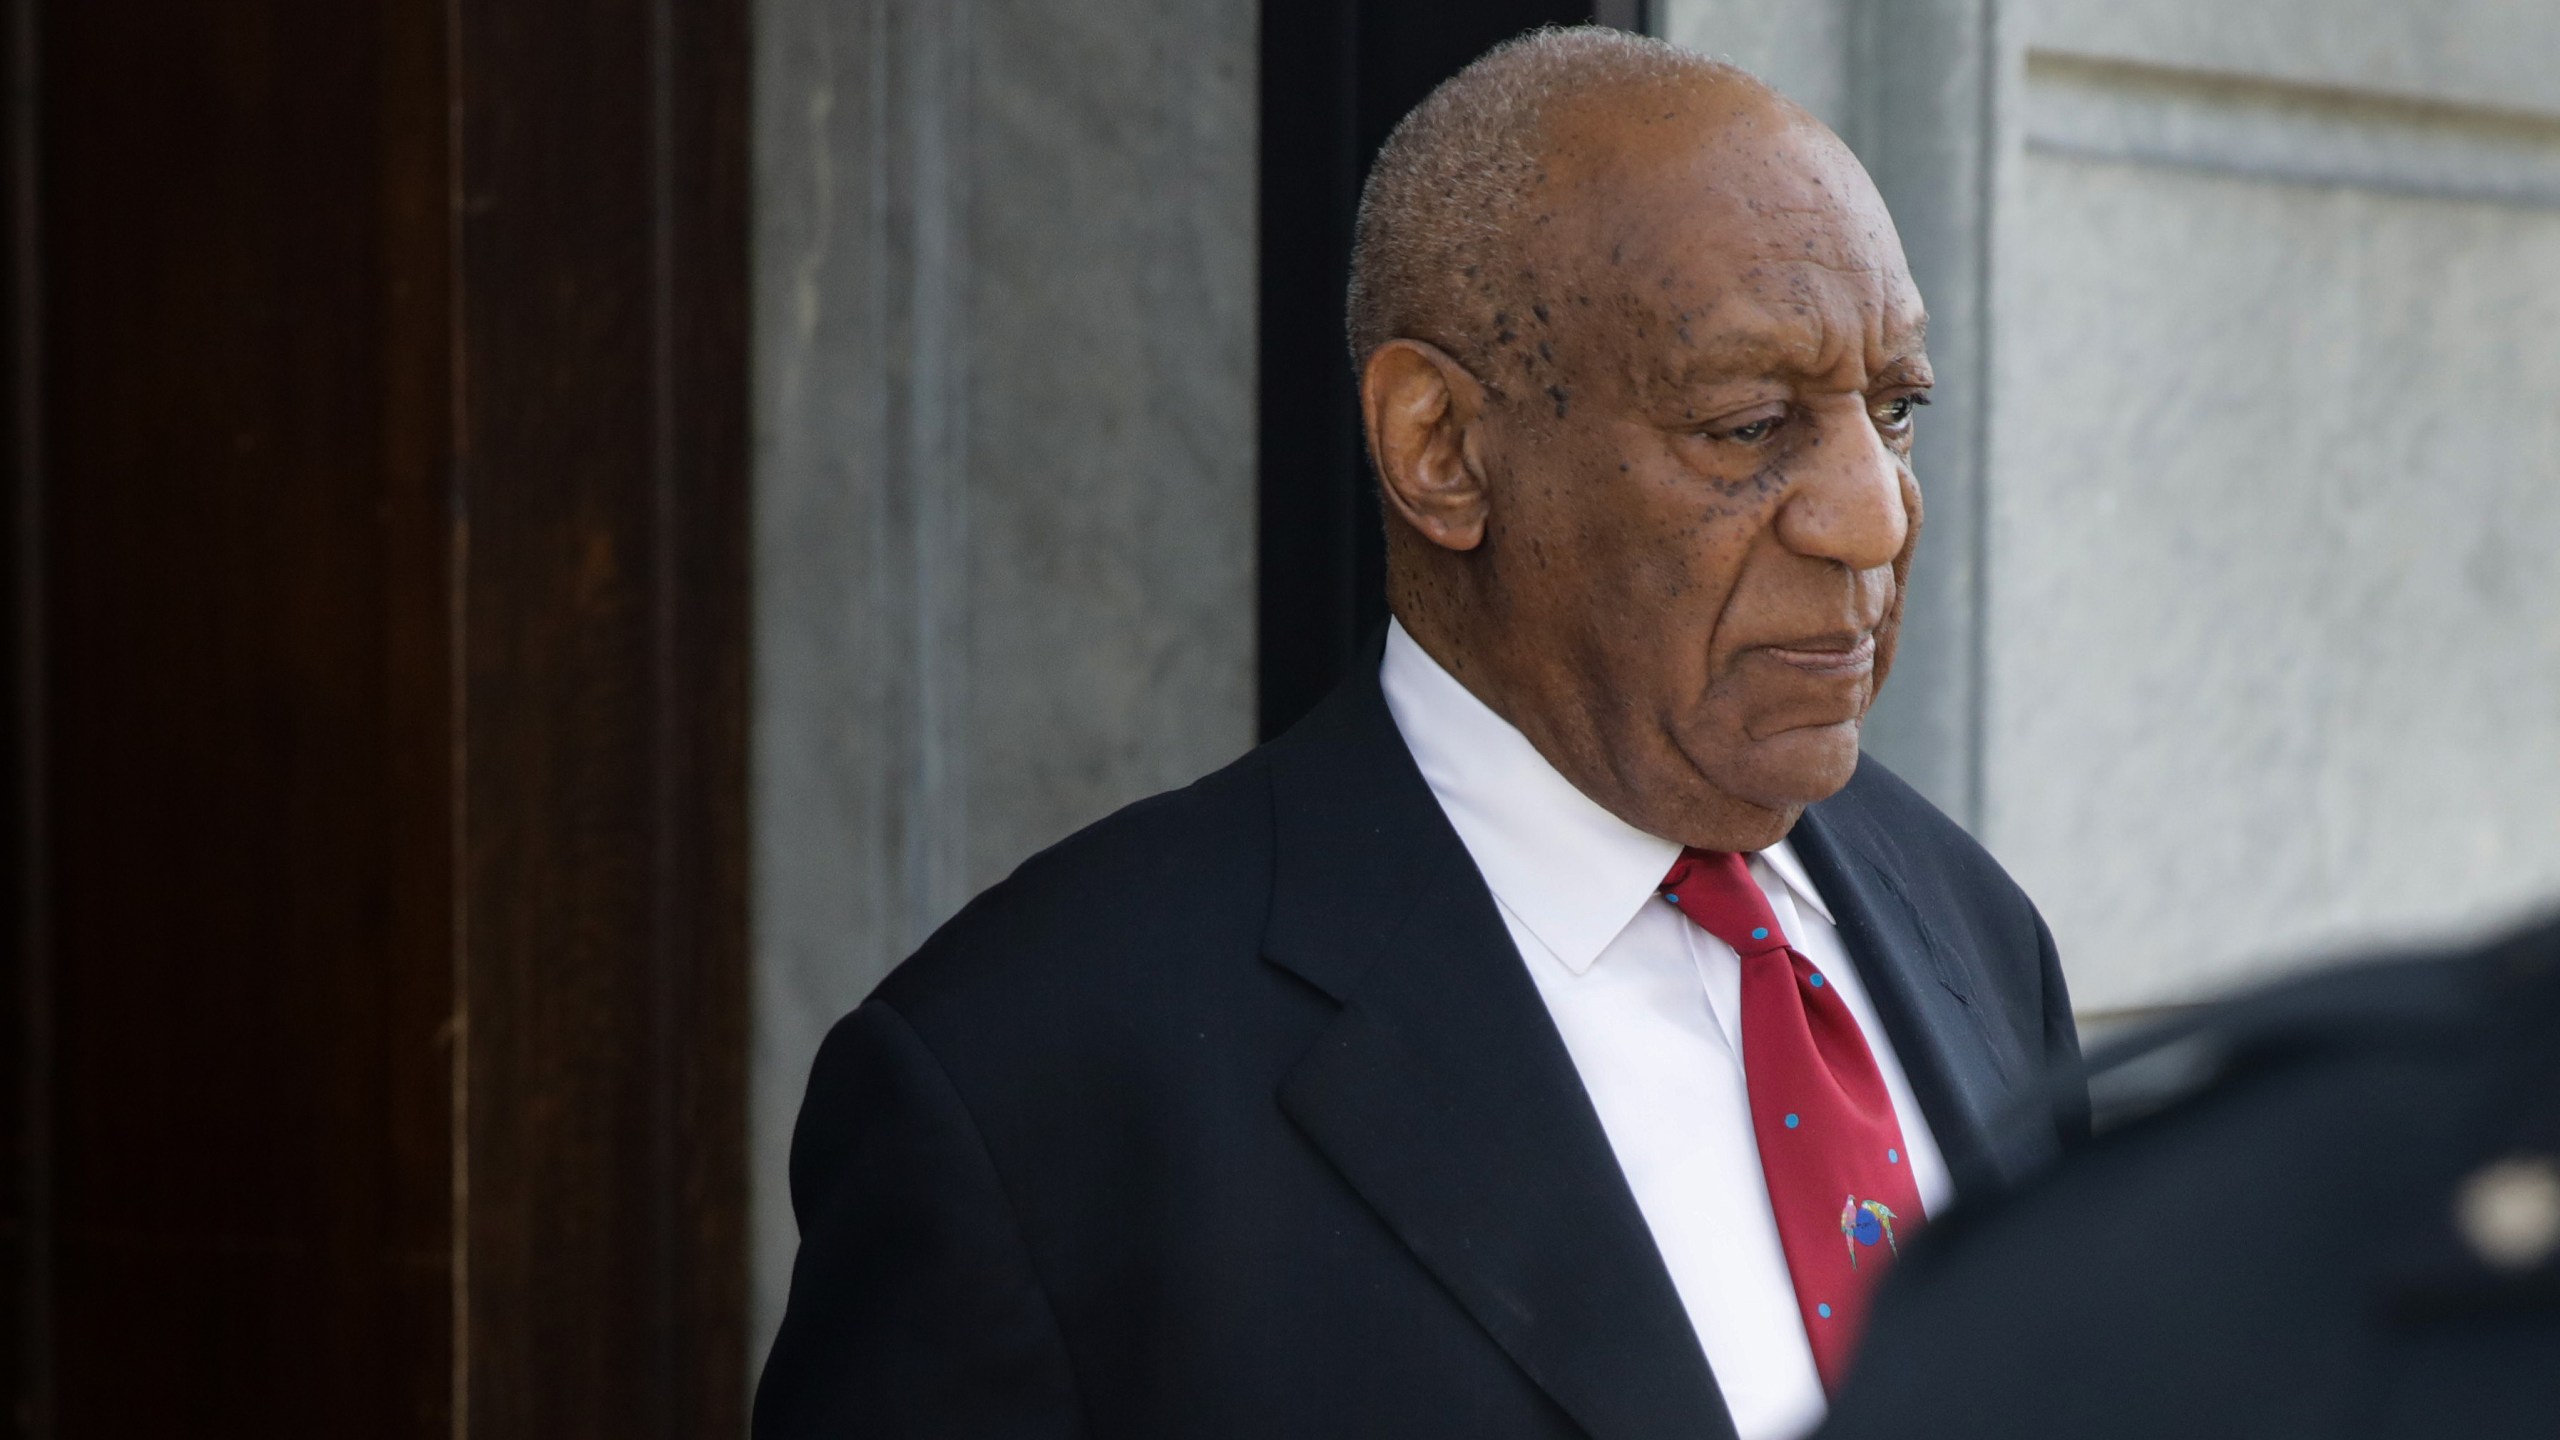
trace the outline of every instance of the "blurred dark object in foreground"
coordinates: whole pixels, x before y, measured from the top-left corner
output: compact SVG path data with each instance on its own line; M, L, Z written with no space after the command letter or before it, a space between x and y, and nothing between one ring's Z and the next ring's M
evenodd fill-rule
M35 1436L715 1436L741 1427L747 5L516 0L9 2L6 54L11 891L0 997L9 1434Z
M1889 1287L1824 1440L1876 1437L2183 1437L2435 1437L2512 1440L2560 1434L2560 921L2471 952L2369 965L2294 983L2181 1022L2098 1061L2091 1081L2102 1133L2053 1173L2016 1194L1962 1207L1930 1232Z

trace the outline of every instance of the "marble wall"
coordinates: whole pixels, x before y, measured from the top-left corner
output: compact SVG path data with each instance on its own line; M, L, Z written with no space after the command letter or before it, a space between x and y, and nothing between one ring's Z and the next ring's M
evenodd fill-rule
M2560 8L2530 0L2010 0L1977 12L1899 0L1669 0L1665 33L1759 70L1833 121L1868 160L1897 211L1948 183L1910 155L1973 146L1985 156L1984 224L1905 233L1934 312L1950 277L1978 276L1987 325L1962 339L1958 380L1981 386L1976 470L1952 476L1977 522L1955 557L1977 567L1943 624L1965 632L1976 660L1896 673L1934 715L1961 717L1955 748L1880 706L1873 748L1907 770L1999 853L2053 921L2083 1012L2100 1018L2177 1004L2356 946L2488 926L2560 895L2560 356L2560 85ZM1952 25L1988 48L1977 110L1879 107L1925 60L1920 31ZM1921 455L1936 529L1946 454Z
M2002 203L1989 569L1983 835L2042 902L2069 955L2080 1004L2100 1011L2170 1003L2354 945L2464 931L2560 893L2560 346L2560 74L2526 57L2560 55L2560 8L2511 2L2210 5L2202 0L2046 0L2025 8L2023 101Z
M755 1029L752 1071L755 1343L759 1356L780 1313L795 1236L783 1183L788 1138L811 1056L825 1029L950 912L1032 852L1134 798L1186 782L1246 749L1253 729L1255 8L1230 0L760 0L756 13L756 330Z

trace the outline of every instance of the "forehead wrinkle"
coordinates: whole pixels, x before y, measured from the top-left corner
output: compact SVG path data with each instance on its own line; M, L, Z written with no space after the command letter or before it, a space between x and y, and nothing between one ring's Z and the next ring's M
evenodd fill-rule
M1686 357L1672 373L1679 384L1694 384L1734 378L1770 378L1813 375L1822 372L1821 358L1826 349L1818 328L1791 338L1758 331L1729 331L1709 336L1687 348Z
M1886 275L1893 273L1892 268L1879 262L1836 263L1813 253L1779 258L1771 263L1812 266L1837 274L1853 276Z
M1638 375L1683 390L1714 384L1759 380L1789 382L1819 381L1836 375L1856 355L1864 353L1863 373L1868 380L1914 360L1925 362L1925 312L1900 345L1883 328L1863 326L1865 343L1834 330L1817 315L1788 317L1769 329L1731 324L1694 340L1668 366L1637 362Z
M1755 354L1767 352L1820 354L1836 348L1835 330L1865 338L1869 352L1914 349L1925 343L1928 316L1902 267L1887 264L1837 265L1800 256L1761 257L1739 266L1705 305L1685 304L1681 289L1652 294L1632 287L1626 296L1651 310L1656 320L1687 349ZM1800 265L1821 273L1789 283L1783 273ZM1872 290L1862 284L1841 283L1882 279ZM1682 290L1708 288L1702 283Z

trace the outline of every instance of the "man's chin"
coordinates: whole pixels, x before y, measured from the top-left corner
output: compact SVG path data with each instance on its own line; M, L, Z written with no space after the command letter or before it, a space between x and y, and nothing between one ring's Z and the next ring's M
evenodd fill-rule
M1792 813L1835 794L1848 784L1858 765L1861 724L1855 719L1830 725L1799 727L1748 742L1724 774L1712 777L1727 794L1766 809Z

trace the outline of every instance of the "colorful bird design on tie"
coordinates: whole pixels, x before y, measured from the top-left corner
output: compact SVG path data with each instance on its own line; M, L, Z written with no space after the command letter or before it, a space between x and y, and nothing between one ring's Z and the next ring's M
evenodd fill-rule
M1853 1269L1859 1265L1858 1251L1861 1246L1872 1246L1881 1240L1892 1254L1899 1255L1892 1231L1896 1213L1880 1202L1872 1200L1861 1202L1851 1194L1845 1203L1840 1224Z

